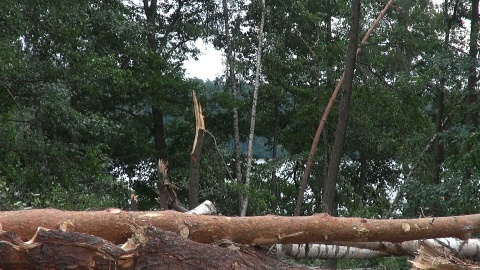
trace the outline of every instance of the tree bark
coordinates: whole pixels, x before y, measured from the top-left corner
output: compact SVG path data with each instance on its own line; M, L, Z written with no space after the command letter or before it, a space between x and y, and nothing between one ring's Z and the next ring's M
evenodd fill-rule
M188 239L202 243L213 243L222 239L244 244L313 243L356 242L373 242L377 241L400 242L419 239L453 237L464 239L468 239L474 234L480 233L480 214L474 215L447 217L412 219L398 219L378 220L358 218L343 218L333 217L323 214L301 217L262 216L254 217L237 217L194 215L173 211L139 212L128 212L117 209L111 209L104 211L62 211L54 209L39 209L37 210L10 211L0 212L0 223L1 229L16 233L22 240L28 240L34 235L38 227L53 229L60 229L85 233L101 237L116 244L123 243L131 236L135 228L143 226L153 226L163 230L170 231L183 235L187 235Z
M256 111L257 103L258 99L259 85L259 80L261 69L261 59L262 53L264 32L263 32L265 17L265 0L260 0L262 9L261 14L261 19L258 32L258 42L257 53L256 66L254 88L253 98L252 103L251 116L249 136L248 144L247 159L246 174L245 179L245 184L244 188L247 190L247 194L243 196L243 200L241 202L240 216L245 216L248 205L248 200L249 198L248 191L250 184L250 179L252 164L253 143L255 131Z

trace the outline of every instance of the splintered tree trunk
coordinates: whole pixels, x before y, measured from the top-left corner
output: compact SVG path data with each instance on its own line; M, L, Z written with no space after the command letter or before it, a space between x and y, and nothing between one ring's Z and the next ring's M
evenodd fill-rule
M203 147L205 131L205 126L202 108L196 96L196 91L192 91L192 92L196 122L196 132L191 154L190 169L189 199L189 208L191 209L195 208L198 204L199 185L200 179L200 168L201 152Z
M261 18L260 24L258 32L258 41L257 54L256 65L254 89L251 114L251 118L249 136L248 145L247 162L245 182L245 189L247 190L247 194L242 198L241 205L240 216L245 216L248 204L248 189L250 184L250 180L252 164L252 160L253 144L255 128L256 114L256 110L258 97L259 87L259 80L261 69L261 62L263 38L264 34L263 31L265 16L265 4L264 0L260 0L262 9Z

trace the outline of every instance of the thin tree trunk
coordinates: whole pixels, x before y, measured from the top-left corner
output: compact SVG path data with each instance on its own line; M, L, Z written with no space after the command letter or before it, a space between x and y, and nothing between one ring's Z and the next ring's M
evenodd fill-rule
M334 60L332 52L332 48L333 44L332 39L333 39L332 32L332 12L333 8L331 0L327 0L324 20L326 27L326 33L325 40L327 55L326 80L326 89L332 89L335 87L334 82ZM323 155L323 162L320 166L321 166L321 173L316 178L316 182L317 189L316 193L315 212L321 212L322 206L321 202L322 200L322 191L323 183L326 178L328 169L329 147L329 143L327 134L327 130L324 130L322 135L324 144ZM324 105L322 101L322 93L324 90L324 88L318 87L319 117L321 117Z
M368 161L364 153L361 153L360 156L360 167L359 180L357 190L357 196L358 194L363 201L364 195L364 188L367 181L368 163Z
M157 158L166 160L166 148L165 135L164 126L163 113L161 109L154 105L151 106L152 111L152 115L153 127L152 131L154 140L154 146L157 154Z
M446 80L445 76L441 74L439 90L438 88L437 93L437 102L436 127L436 132L437 136L435 137L434 146L434 162L433 183L440 184L440 178L441 168L444 160L443 149L441 138L438 134L442 133L444 128L443 124L444 112L445 103L444 105L445 94L444 90L445 88ZM446 48L450 47L449 46L450 38L450 34L453 24L457 19L457 15L459 0L455 0L455 4L454 9L452 15L448 15L448 4L449 0L445 0L444 7L444 15L446 23L445 37L444 42Z
M328 2L327 15L325 19L327 27L327 33L326 40L328 56L327 63L327 80L326 84L328 89L333 89L333 60L330 55L332 48L331 49L332 35L332 4L330 0ZM326 135L326 131L324 131L325 145L324 155L323 174L321 180L319 184L319 196L318 211L322 211L323 207L323 193L325 184L327 180L328 170L329 165L330 161L328 148L329 149L328 139ZM325 267L328 269L337 269L337 260L333 258L327 258L325 262ZM321 100L319 97L319 101Z
M472 131L478 127L478 111L474 107L478 99L478 90L476 89L478 81L477 71L478 61L478 55L479 15L479 0L472 0L471 22L469 50L469 64L468 73L469 73L467 85L467 94L468 92L467 101L468 106L467 109L467 122L470 127ZM473 174L471 166L466 168L465 176L465 180L470 180ZM466 149L466 154L468 154L472 151L473 144L469 142Z
M274 129L272 154L272 158L274 161L277 157L278 143L279 121L279 102L277 98L275 98L274 105ZM277 183L276 170L273 170L271 176L271 184L270 191L272 196L271 207L273 213L275 213L275 211L277 207L277 187L276 189Z
M79 94L77 88L76 90L76 86L72 86L73 89L72 89L70 97L70 105L72 109L77 110L78 110L78 104ZM79 135L77 131L76 130L72 130L71 132L70 139L71 143L76 144L80 143L79 142Z
M35 130L37 138L41 141L44 141L44 127L43 123L44 119L42 110L39 99L36 103L35 113L35 117L34 122Z
M255 130L256 112L257 103L258 99L259 85L259 80L261 69L261 62L263 39L264 34L263 30L265 17L265 4L264 0L260 0L261 8L262 8L261 19L258 31L258 42L257 53L256 66L254 88L251 115L250 128L248 144L247 161L245 181L245 189L247 190L247 194L243 198L240 214L241 216L245 216L248 205L248 191L250 184L250 177L251 175L252 161L253 143Z
M239 119L237 105L236 106L237 98L236 80L235 71L235 60L233 54L233 45L231 40L231 36L229 28L229 19L230 14L228 5L227 0L222 0L224 25L224 33L226 41L227 75L227 83L228 87L232 93L235 102L234 106L232 110L233 116L233 122L234 142L233 146L235 163L235 176L238 186L241 186L243 182L242 180L241 159L240 144L239 123ZM239 197L238 203L239 207L239 212L241 212L243 199L243 193L240 189L238 193Z

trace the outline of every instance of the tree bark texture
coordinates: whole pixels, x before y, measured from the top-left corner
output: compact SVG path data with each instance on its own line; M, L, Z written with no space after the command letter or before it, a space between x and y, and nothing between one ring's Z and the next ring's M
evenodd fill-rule
M173 211L133 212L128 212L117 209L111 209L103 211L62 211L54 209L36 209L32 210L10 211L0 212L0 225L2 230L16 233L22 240L28 240L34 235L38 227L85 233L101 237L116 244L123 243L130 237L135 229L142 226L153 226L162 230L174 232L194 241L202 243L213 243L222 239L243 244L287 244L350 242L373 242L377 241L398 242L421 239L451 237L463 239L468 239L474 234L480 233L480 214L460 216L413 219L396 219L380 220L357 218L344 218L334 217L324 214L300 217L284 217L271 215L252 217L237 217L194 215Z
M137 229L134 236L127 241L123 246L118 246L99 237L75 232L69 232L40 228L29 242L24 242L10 232L0 231L0 269L8 270L47 269L146 269L284 269L301 269L301 266L287 264L267 254L265 250L223 242L212 245L199 243L184 239L175 233L162 231L151 227Z

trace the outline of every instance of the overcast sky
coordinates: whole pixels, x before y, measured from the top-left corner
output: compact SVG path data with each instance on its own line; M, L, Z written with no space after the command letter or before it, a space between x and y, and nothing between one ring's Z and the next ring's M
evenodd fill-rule
M202 51L202 55L199 56L199 60L197 61L190 59L185 62L184 67L186 70L186 76L192 78L196 77L204 80L208 79L212 81L219 75L221 75L223 67L223 61L222 52L215 50L211 44L205 44L201 41L198 41L196 44L198 48Z

